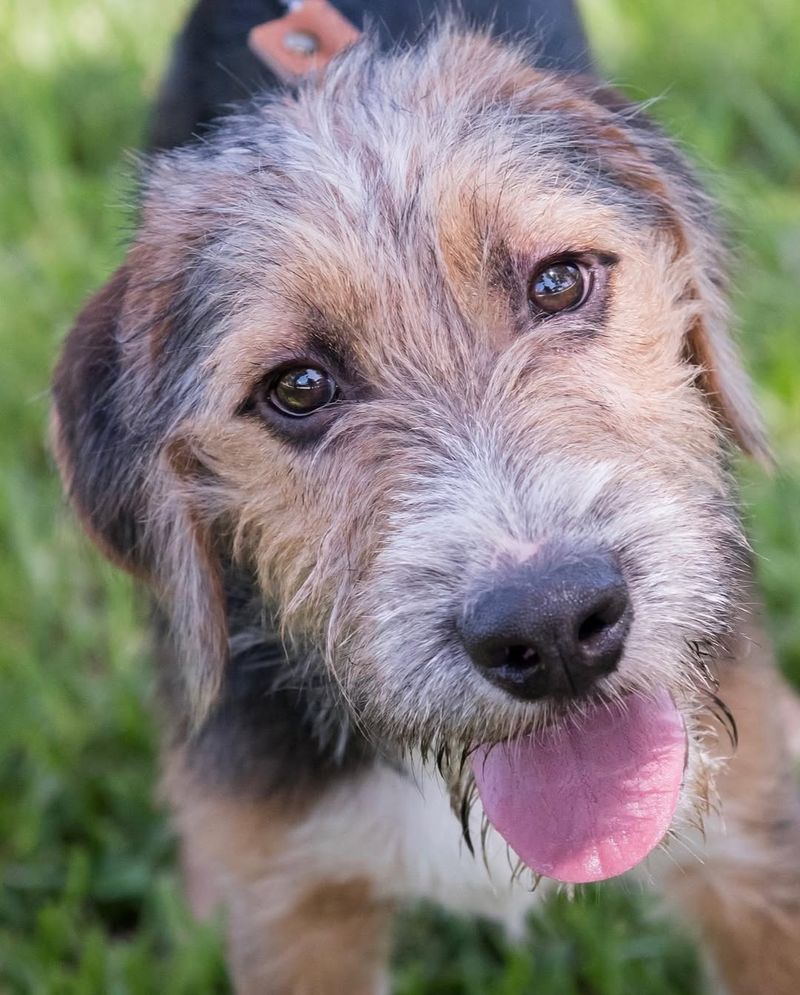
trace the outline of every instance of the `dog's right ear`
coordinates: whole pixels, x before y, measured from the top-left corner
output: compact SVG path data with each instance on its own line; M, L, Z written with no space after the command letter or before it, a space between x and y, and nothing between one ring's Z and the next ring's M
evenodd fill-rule
M207 713L218 693L227 657L227 623L220 565L209 526L193 501L190 461L176 456L181 447L153 413L158 407L153 386L155 373L150 354L153 337L169 335L171 319L148 321L133 332L134 319L155 311L151 279L136 269L136 252L85 305L67 339L53 380L52 436L55 455L68 496L89 536L113 562L148 582L167 607L191 721L196 725Z

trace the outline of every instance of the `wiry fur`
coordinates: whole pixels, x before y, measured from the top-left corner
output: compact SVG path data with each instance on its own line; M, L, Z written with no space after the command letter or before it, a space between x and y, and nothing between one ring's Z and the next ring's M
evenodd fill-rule
M460 646L452 621L500 562L598 546L616 553L631 591L634 618L622 664L598 692L607 699L667 688L680 706L691 734L690 762L676 833L688 832L712 801L721 747L707 730L746 606L747 555L727 463L734 443L763 456L763 436L726 328L724 252L711 207L677 153L646 119L603 88L534 69L524 52L446 23L423 47L381 56L368 37L295 96L268 96L195 147L156 158L146 177L140 227L123 268L85 310L69 340L55 380L55 444L73 502L102 547L154 586L169 620L170 791L189 844L224 871L235 932L249 934L254 882L269 876L268 901L297 910L337 861L313 863L316 876L275 870L297 826L318 824L331 799L401 769L410 755L438 755L457 811L474 797L462 760L475 742L501 741L546 722L569 722L580 707L517 703L479 677ZM252 412L249 397L268 372L296 358L332 368L346 390L318 437L288 439ZM593 302L581 311L541 320L528 311L524 284L538 261L563 252L592 254L600 260ZM407 893L359 861L346 864L361 901L382 903ZM230 861L224 839L203 842L211 811L242 829L245 853ZM238 964L241 991L261 991L262 971L248 951ZM303 991L301 955L268 990ZM364 982L329 981L326 991L374 991L374 975ZM800 888L783 903L792 928L800 927ZM777 980L760 991L786 995L795 990ZM788 973L800 984L800 961Z

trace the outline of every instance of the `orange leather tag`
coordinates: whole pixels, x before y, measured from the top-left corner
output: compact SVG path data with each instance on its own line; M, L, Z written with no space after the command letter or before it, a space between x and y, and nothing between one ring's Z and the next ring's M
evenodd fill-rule
M250 31L248 42L251 51L266 64L276 76L285 82L297 82L308 75L322 71L333 57L355 42L361 33L337 10L326 0L303 0L283 17L257 26Z

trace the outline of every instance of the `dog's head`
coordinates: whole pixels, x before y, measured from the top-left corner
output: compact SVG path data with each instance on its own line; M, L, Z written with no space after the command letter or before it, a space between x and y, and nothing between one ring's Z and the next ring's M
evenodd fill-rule
M228 641L220 561L233 556L253 569L288 638L316 649L367 733L399 746L495 743L580 713L591 699L612 712L620 699L676 702L687 721L710 682L702 657L731 627L742 542L726 469L731 444L760 455L764 447L746 383L727 335L722 247L709 204L672 146L642 117L601 87L535 70L517 50L449 27L416 51L379 57L365 40L295 97L278 96L225 125L203 144L156 159L147 178L139 230L123 266L85 308L69 338L55 378L55 446L69 493L90 534L113 559L145 578L169 604L190 702L199 717L211 706L224 675Z

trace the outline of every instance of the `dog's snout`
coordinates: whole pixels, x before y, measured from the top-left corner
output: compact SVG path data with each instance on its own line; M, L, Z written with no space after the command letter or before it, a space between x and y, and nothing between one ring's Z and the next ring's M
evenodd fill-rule
M592 553L544 563L530 561L493 577L492 584L470 599L460 625L460 635L471 659L488 680L520 699L532 700L546 696L576 696L587 692L599 678L613 671L621 658L632 615L627 586L616 560L607 553Z

